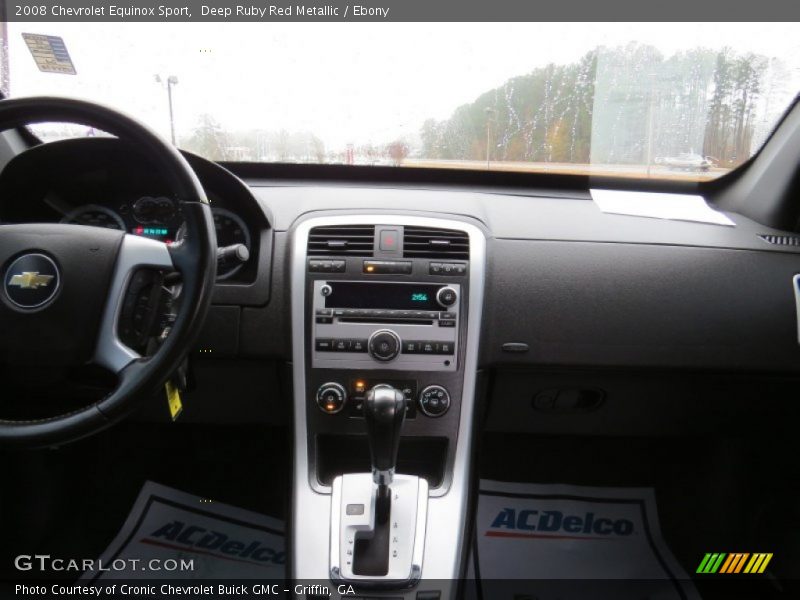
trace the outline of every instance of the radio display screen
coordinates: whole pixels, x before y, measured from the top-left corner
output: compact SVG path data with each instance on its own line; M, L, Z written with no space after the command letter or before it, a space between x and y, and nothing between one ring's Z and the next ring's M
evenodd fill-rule
M363 282L351 282L329 281L332 291L325 299L325 308L397 309L402 310L421 310L438 311L442 309L436 300L436 293L443 286L435 284L422 284Z

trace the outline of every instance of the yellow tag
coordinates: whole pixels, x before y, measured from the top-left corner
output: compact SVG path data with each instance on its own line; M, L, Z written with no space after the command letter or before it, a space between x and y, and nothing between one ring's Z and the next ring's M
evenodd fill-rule
M168 381L165 386L168 403L168 405L172 420L175 421L182 411L182 403L179 390L173 385L171 381Z

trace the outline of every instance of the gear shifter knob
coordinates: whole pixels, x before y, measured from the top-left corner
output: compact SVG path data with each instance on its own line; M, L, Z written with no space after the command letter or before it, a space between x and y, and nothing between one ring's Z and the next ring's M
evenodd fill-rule
M390 484L393 478L395 469L400 440L400 434L405 416L406 402L403 392L385 384L380 384L372 388L366 395L364 406L364 413L371 456L373 479L376 484L384 486Z

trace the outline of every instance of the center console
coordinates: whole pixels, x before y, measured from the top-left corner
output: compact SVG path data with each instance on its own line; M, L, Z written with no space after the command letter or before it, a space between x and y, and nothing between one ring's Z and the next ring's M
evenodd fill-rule
M442 582L458 579L464 555L470 444L485 263L485 236L476 225L462 220L383 214L315 217L299 222L294 231L292 265L292 309L295 442L292 577L351 584L369 591L370 597L387 589L391 598L423 592L448 596ZM427 581L439 583L428 590Z

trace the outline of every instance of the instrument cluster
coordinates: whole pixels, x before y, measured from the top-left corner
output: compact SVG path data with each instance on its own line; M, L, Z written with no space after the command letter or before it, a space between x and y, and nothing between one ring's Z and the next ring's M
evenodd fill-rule
M124 202L114 207L98 204L87 204L76 207L65 214L61 222L117 229L128 233L158 240L169 244L179 240L183 233L183 219L180 208L174 200L165 196L142 196L130 202ZM248 227L241 217L228 209L212 206L218 248L242 243L250 252L251 248L251 237ZM228 279L240 271L244 264L221 264L218 270L218 280Z

